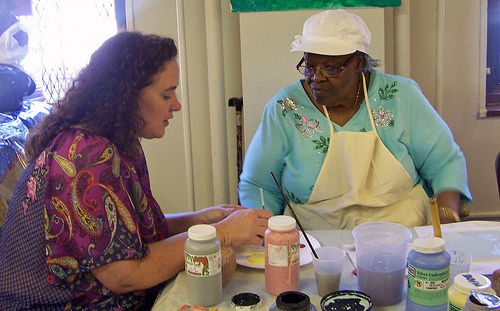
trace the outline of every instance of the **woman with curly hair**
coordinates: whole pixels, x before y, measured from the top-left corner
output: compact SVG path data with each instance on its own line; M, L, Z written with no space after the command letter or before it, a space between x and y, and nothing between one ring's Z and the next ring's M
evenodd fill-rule
M25 147L29 165L20 177L11 200L0 238L0 310L145 310L149 301L153 301L161 286L184 268L184 243L187 237L186 231L191 225L203 223L214 224L222 246L261 245L271 212L226 205L211 207L196 212L164 215L151 192L146 162L140 143L141 138L162 138L174 112L182 109L175 92L179 82L179 67L176 60L177 49L172 39L135 32L122 32L109 39L93 54L89 63L74 81L65 96L31 133Z

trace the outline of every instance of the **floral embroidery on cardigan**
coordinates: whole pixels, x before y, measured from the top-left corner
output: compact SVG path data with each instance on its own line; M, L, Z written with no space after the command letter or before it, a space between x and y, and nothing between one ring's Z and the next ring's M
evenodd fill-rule
M376 109L372 111L374 122L377 127L381 127L385 130L388 127L394 127L394 115L393 111L388 109L381 105Z
M312 141L315 145L315 150L321 150L322 153L327 153L329 146L330 138L325 138L324 136L320 136L319 140L312 140Z
M279 100L276 102L280 104L282 108L282 112L283 116L286 116L288 112L290 112L296 110L297 110L297 104L294 100L290 98L286 98L285 100Z
M387 83L384 90L381 86L379 89L379 93L378 91L381 100L389 100L393 98L395 93L397 93L399 90L395 88L397 85L397 81L393 81L390 87Z
M301 122L300 124L296 124L295 126L302 134L302 136L304 140L312 136L317 132L324 132L322 128L319 126L319 122L315 119L307 119L302 113L301 118Z
M299 199L301 198L296 197L294 193L293 192L289 192L287 188L286 190L286 186L285 188L286 194L289 199L289 201L290 201L295 204L303 204L303 202Z

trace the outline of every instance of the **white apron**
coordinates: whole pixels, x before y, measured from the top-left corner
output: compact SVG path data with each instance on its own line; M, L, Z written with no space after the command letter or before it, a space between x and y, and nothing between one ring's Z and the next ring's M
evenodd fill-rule
M410 227L430 224L429 198L421 185L413 187L411 177L403 166L385 146L379 137L375 126L367 95L366 81L363 74L363 84L366 104L372 127L371 132L334 132L333 126L330 121L330 145L326 156L309 199L306 203L293 205L293 209L304 229L351 229L361 223L372 221L388 221L398 223ZM284 214L291 215L288 206Z

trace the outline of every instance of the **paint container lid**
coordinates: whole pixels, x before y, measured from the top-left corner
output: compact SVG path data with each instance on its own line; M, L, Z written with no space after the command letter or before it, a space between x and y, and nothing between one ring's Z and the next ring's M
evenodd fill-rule
M364 293L358 291L346 290L344 291L338 291L328 294L321 299L320 305L322 311L345 311L349 310L354 311L369 311L372 307L372 301L370 297Z
M249 292L244 292L234 295L231 299L231 304L234 309L243 311L246 310L254 310L260 307L261 301L261 297L257 294Z

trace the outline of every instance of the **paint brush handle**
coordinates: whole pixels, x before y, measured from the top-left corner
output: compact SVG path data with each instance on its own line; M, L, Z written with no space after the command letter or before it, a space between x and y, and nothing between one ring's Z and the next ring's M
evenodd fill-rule
M288 199L284 193L280 185L273 172L271 172L271 174L279 189L281 193L284 198L286 203L290 210L298 225L312 252L316 259L320 259L319 258L308 237L292 207Z
M437 237L442 238L442 234L441 230L439 213L437 203L435 196L432 196L429 200L431 212L431 218L434 232L434 236Z

